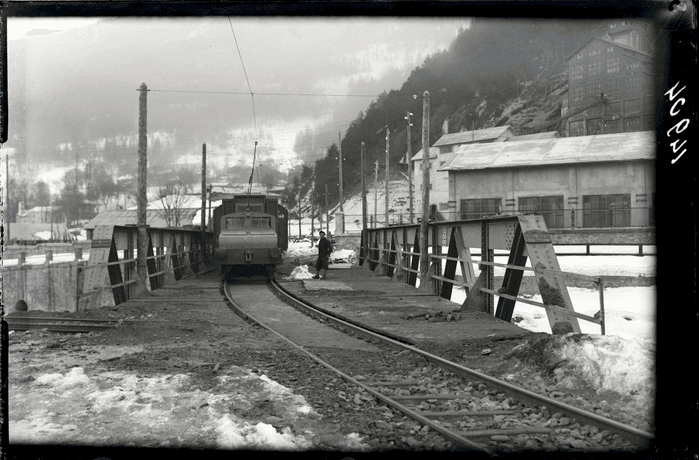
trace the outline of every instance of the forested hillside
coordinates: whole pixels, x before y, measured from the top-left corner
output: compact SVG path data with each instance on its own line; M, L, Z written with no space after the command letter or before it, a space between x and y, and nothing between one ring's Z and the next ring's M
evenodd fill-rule
M607 23L600 21L581 21L507 20L475 19L469 29L462 29L447 50L429 56L419 67L414 69L400 89L381 94L350 125L341 141L343 164L343 188L347 191L361 182L361 164L360 145L364 142L367 161L367 174L373 175L373 164L378 159L380 169L385 168L386 130L390 130L389 151L391 168L399 168L407 153L407 113L412 112L411 147L413 155L421 149L423 92L430 91L430 146L440 137L444 127L449 133L509 124L521 135L540 127L543 120L556 118L560 113L560 94L567 86L566 57L592 36L603 34ZM336 203L339 197L338 144L327 147L327 156L316 161L313 168L307 167L289 183L286 194L290 209L296 207L296 196L306 196L314 181L316 193L312 198L317 206L324 207L326 184L330 203Z

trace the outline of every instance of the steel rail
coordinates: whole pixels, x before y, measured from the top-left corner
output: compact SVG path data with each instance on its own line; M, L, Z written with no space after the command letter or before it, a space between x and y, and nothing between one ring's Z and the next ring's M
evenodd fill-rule
M440 357L372 331L361 327L322 311L305 300L299 298L282 287L275 279L269 284L291 302L304 310L313 314L323 316L326 321L330 321L361 334L394 346L409 350L423 357L433 364L463 377L486 382L509 396L536 406L545 406L554 408L570 417L583 421L587 424L595 425L616 434L638 446L647 447L654 438L653 434L601 416L519 387Z
M488 447L465 438L457 433L447 429L418 413L353 378L295 343L256 318L250 315L237 305L231 296L228 288L229 284L224 285L224 292L230 306L235 312L246 320L254 323L268 330L321 365L334 372L347 381L365 390L373 396L417 421L428 426L459 445L478 451L493 455L494 451Z

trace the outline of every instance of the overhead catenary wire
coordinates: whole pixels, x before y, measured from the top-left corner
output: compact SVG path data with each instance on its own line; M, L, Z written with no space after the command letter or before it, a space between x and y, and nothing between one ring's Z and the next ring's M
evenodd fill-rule
M257 96L288 96L311 97L350 97L373 98L377 98L377 95L359 94L343 94L321 93L283 93L261 92L257 92ZM192 90L178 90L158 89L154 89L153 92L182 93L207 94L243 95L251 94L251 92L218 91Z

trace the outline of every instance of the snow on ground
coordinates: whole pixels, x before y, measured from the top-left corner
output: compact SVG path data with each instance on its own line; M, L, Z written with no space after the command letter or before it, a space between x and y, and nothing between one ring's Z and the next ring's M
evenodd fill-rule
M203 448L283 450L306 450L313 447L312 441L303 435L295 435L288 426L278 430L273 426L281 417L269 417L265 420L252 424L236 416L232 406L246 412L260 400L268 400L286 420L315 419L319 417L302 396L262 375L257 375L248 370L232 365L230 375L219 376L217 385L212 391L202 391L194 386L190 376L184 374L144 377L124 372L87 373L82 367L74 367L65 373L55 372L41 375L20 395L25 403L15 405L9 427L10 443L44 443L49 439L52 444L81 443L91 445L115 444L124 446L135 445L158 447L192 447L192 439L197 439ZM342 443L346 448L358 447L355 438L349 435ZM61 414L74 414L72 407L82 407L75 420ZM89 428L78 430L78 426L86 426L87 419Z
M559 385L572 388L583 383L599 392L614 391L631 398L631 403L642 407L652 400L655 373L656 311L657 286L640 286L636 287L608 287L604 289L605 335L601 334L601 326L579 319L580 331L586 335L584 341L571 334L553 337L557 345L550 347L558 360L564 364L556 368L557 377ZM562 256L558 259L562 271L592 276L656 276L656 257L649 255L641 257L631 256ZM512 316L518 326L531 331L551 334L551 329L544 308L517 302ZM568 291L576 312L591 316L600 311L599 290L574 287L569 287ZM317 255L317 250L308 243L291 243L289 252L296 257ZM306 279L312 277L306 266L299 266L288 279ZM453 289L452 301L457 307L467 298L462 288ZM621 253L629 247L607 247L608 252ZM503 276L506 269L495 267L495 276ZM574 252L575 248L557 248L557 252ZM533 301L542 302L540 294L528 297ZM356 266L356 254L350 257ZM533 272L525 272L525 276L533 276ZM480 271L475 267L476 277Z

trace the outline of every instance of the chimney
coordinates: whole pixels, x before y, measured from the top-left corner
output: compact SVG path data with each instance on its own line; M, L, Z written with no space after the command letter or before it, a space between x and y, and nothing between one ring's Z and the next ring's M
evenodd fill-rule
M24 213L24 207L23 202L20 201L18 207L19 205L18 214L19 215L23 215Z
M442 135L449 134L449 124L448 119L445 119L442 125Z

